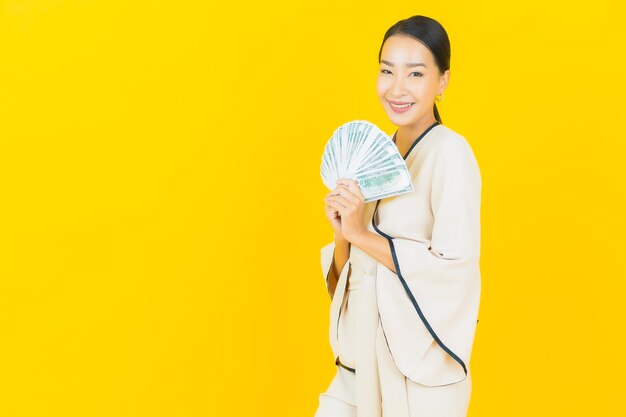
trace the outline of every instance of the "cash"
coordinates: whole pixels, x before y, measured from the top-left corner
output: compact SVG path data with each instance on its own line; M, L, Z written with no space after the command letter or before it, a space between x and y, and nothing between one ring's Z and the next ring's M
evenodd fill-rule
M337 185L335 181L341 178L349 178L357 181L367 202L410 192L414 189L411 178L404 159L400 154L395 144L388 135L372 123L365 120L355 120L346 123L336 129L328 141L323 152L320 170L323 183L331 190L335 189Z

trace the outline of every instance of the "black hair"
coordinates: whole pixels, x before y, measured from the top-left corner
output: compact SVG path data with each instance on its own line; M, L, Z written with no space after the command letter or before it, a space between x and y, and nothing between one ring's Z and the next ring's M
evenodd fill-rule
M416 15L406 19L400 20L388 29L384 36L378 55L378 61L380 64L382 51L385 42L391 35L404 35L416 39L426 46L432 52L436 64L441 74L450 68L450 61L451 51L449 39L447 33L441 24L435 20L426 16ZM436 104L434 104L434 115L437 120L442 123Z

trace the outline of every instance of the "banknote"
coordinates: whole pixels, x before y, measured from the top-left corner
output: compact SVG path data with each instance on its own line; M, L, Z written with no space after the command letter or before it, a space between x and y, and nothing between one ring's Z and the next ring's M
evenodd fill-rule
M362 175L357 175L356 178L366 202L375 200L412 191L414 189L409 172L393 167L385 168L379 171L372 172Z
M350 178L358 180L360 186L366 202L389 197L413 191L412 180L404 159L400 154L395 144L388 135L371 122L364 120L354 120L337 127L326 144L321 158L320 173L324 184L331 190L336 188L336 180L340 178Z

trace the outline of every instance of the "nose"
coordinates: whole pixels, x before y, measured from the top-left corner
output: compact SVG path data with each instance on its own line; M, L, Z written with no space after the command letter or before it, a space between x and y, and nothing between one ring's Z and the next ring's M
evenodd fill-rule
M399 76L395 76L393 79L393 83L391 88L391 92L394 97L398 97L398 98L404 95L404 81L403 77Z

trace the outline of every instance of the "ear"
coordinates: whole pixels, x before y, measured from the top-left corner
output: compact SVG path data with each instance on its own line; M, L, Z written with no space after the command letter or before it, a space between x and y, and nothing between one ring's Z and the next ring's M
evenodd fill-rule
M439 85L439 93L444 92L447 88L449 81L450 74L450 70L446 70L442 76L441 74Z

